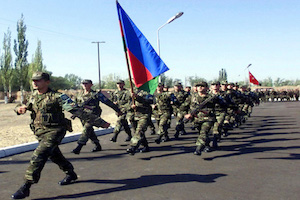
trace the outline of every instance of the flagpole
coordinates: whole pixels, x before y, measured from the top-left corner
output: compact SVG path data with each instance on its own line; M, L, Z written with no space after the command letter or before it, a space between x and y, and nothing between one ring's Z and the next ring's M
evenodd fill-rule
M126 43L124 36L123 27L122 28L121 18L119 17L120 26L122 39L123 43L123 45L126 61L127 68L128 72L129 80L131 92L131 94L135 93L134 92L133 87L132 78L130 70L129 60L128 56L127 52L128 54ZM135 104L135 100L133 96L132 96L132 101L134 106ZM116 4L118 4L118 1L116 0ZM119 15L119 10L118 13Z
M249 88L251 85L249 74L249 67L253 64L249 64L246 69L248 69L248 76L247 74L249 82Z

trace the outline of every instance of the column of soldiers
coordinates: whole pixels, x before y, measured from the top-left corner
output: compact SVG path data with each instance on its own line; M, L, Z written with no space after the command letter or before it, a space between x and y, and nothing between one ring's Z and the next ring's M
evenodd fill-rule
M82 81L83 91L73 100L67 95L52 91L48 86L50 82L49 74L41 72L35 72L32 78L34 91L25 104L17 106L15 110L17 114L24 114L27 110L32 112L31 117L32 121L31 127L40 144L34 152L25 175L25 183L12 195L12 199L22 199L29 196L31 185L38 182L44 166L49 157L55 163L66 173L66 177L59 182L60 185L67 185L77 180L77 176L71 163L63 156L58 147L67 130L71 131L70 122L64 117L63 110L69 111L82 122L83 130L76 148L71 152L78 155L89 138L95 145L91 152L101 151L102 147L94 131L93 126L107 128L111 125L101 118L101 109L98 102L106 104L116 112L118 119L111 142L116 142L122 127L127 135L126 142L130 142L130 147L126 150L128 154L133 155L137 152L149 152L150 148L145 133L148 127L155 133L151 118L152 112L156 119L158 130L156 134L155 143L167 142L171 140L168 131L171 125L172 115L176 118L176 123L174 139L179 139L179 135L186 135L185 123L191 122L199 134L196 143L195 155L201 155L203 151L207 152L218 149L218 144L222 135L227 136L229 130L246 121L251 114L253 105L259 103L258 96L243 86L239 90L237 84L229 83L212 82L210 88L206 82L195 83L192 92L190 87L183 89L182 84L178 82L174 84L174 92L169 92L167 87L159 82L156 93L152 95L142 90L137 89L131 92L125 89L123 79L117 82L117 89L109 100L101 91L97 92L91 89L92 81L88 79ZM133 132L129 126L128 121L130 122ZM209 134L212 129L212 138Z
M283 89L265 88L259 88L255 90L259 96L261 102L265 102L272 101L270 102L285 101L300 101L299 95L300 97L300 93L299 89L289 89L285 90Z

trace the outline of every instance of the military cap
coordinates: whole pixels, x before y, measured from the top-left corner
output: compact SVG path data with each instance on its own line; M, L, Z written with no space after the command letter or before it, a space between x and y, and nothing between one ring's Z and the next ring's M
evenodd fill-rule
M235 85L232 81L231 83L228 84L234 86Z
M164 87L164 84L162 83L158 83L158 87Z
M218 81L214 81L210 84L213 85L220 85L220 82Z
M89 79L85 79L80 83L85 84L93 84L91 80Z
M200 82L195 85L197 87L201 86L202 87L208 87L208 86L207 82L203 82L205 81L201 82Z
M117 84L123 84L121 83L125 84L124 80L119 79L117 82Z
M181 82L177 81L174 83L174 86L182 86Z
M221 81L221 85L228 85L228 82L226 81Z
M32 80L42 80L43 79L47 81L50 80L50 75L48 73L44 72L34 72L32 78Z

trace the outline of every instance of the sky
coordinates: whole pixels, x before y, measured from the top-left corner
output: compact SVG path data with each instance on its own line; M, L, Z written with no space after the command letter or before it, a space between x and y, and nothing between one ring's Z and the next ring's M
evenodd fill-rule
M211 80L218 78L219 72L222 68L226 70L229 82L244 81L248 74L247 67L250 63L249 71L260 81L270 77L274 80L278 78L289 80L300 79L300 0L118 0L121 6L152 45L157 51L157 30L178 12L185 12L182 16L160 29L159 33L161 58L170 69L165 75L173 78L180 79L185 83L186 78L190 76L196 76ZM98 83L98 58L97 45L92 41L105 41L100 46L100 71L102 81L108 75L113 74L123 79L128 78L125 56L121 36L115 0L0 0L0 56L3 52L2 46L4 35L9 28L11 32L12 42L17 36L16 26L23 13L27 28L26 37L29 43L28 52L28 59L30 63L37 47L37 40L41 41L43 61L49 71L53 72L53 76L63 76L67 74L74 74L84 79L90 79Z

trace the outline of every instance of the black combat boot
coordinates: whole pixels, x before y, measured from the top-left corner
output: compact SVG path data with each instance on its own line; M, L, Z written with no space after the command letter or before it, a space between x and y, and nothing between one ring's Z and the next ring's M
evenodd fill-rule
M128 134L127 139L126 137L125 142L131 141L132 136L131 133L131 132L126 133Z
M159 135L155 140L156 145L157 144L160 144L161 142L162 135Z
M187 134L185 130L183 128L181 131L181 135L186 135Z
M179 138L179 131L176 131L175 135L174 133L174 138L177 139Z
M167 142L171 140L168 135L165 135L165 138L161 141L166 142Z
M76 154L80 154L80 152L83 146L82 144L78 144L78 145L74 150L73 148L72 153Z
M213 144L212 144L214 149L216 149L214 150L218 149L218 135L214 134L213 139Z
M136 153L137 147L136 146L132 146L132 147L126 150L128 154L129 153L130 155L134 155Z
M194 155L196 155L200 156L203 150L204 150L204 146L202 145L198 145L196 148L195 152L194 150Z
M97 152L102 150L102 148L99 142L97 142L96 141L95 146L91 151L92 152Z
M13 198L11 199L23 199L29 196L30 194L30 188L32 184L33 183L25 182L25 184L20 187L11 197Z
M150 134L153 135L157 134L156 133L154 129L152 129Z
M62 186L64 185L68 185L72 183L76 180L78 179L77 174L73 171L68 172L66 173L66 177L57 183Z
M148 145L146 146L141 149L140 150L141 153L149 152L150 150L149 146Z
M117 141L117 136L115 134L110 140L110 141L115 142Z

